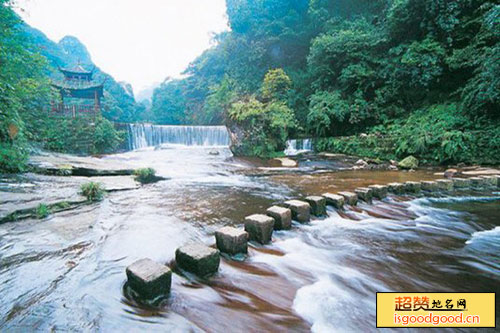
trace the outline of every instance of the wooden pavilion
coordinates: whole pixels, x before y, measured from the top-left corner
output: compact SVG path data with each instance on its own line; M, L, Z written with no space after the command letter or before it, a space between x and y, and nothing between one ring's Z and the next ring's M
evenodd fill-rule
M92 116L94 117L100 114L101 108L101 99L103 96L103 90L104 82L96 82L93 78L94 69L90 71L86 70L79 64L71 69L58 68L64 77L62 81L53 81L52 86L59 90L60 96L60 103L56 103L52 105L52 112L57 115L69 116L76 117L77 115ZM73 103L66 103L65 98L89 100L93 100L92 104L83 103L78 101Z

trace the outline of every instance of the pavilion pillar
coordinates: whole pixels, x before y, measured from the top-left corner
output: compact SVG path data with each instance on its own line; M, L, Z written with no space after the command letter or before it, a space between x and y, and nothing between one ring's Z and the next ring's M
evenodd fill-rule
M100 111L100 96L98 91L97 89L94 93L94 116L96 117Z

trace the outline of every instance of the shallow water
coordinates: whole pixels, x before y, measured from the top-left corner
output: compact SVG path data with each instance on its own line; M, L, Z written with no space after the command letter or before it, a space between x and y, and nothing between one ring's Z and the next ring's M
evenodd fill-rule
M213 232L224 225L240 226L246 215L262 212L266 207L285 199L332 191L347 190L364 185L397 181L435 178L432 170L414 173L386 171L288 172L263 177L247 176L263 172L254 163L233 158L227 148L169 146L162 149L148 149L103 157L106 161L154 167L160 175L171 179L134 190L111 193L100 203L53 215L43 220L27 220L0 225L0 330L127 331L299 331L375 331L375 293L382 291L469 291L500 292L500 192L464 192L453 196L428 198L390 197L382 201L347 208L341 212L330 210L328 218L316 219L307 225L295 224L293 230L275 232L272 244L265 246L251 245L246 261L222 260L219 273L209 280L199 280L179 274L173 274L172 295L161 303L147 304L132 297L125 286L125 267L137 259L148 257L167 264L172 262L176 248L190 241L214 244ZM62 186L72 184L71 178L32 176L31 185L50 192L50 183ZM26 190L27 179L22 179L8 192L1 192L2 199Z

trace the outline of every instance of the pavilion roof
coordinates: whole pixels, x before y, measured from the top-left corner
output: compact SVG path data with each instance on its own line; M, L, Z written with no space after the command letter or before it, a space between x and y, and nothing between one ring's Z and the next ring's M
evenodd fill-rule
M89 71L84 68L79 64L78 63L75 67L71 68L60 68L60 71L66 74L82 74L89 75L93 73L93 69L92 71Z
M93 81L53 81L52 86L60 90L63 96L68 96L80 98L93 98L96 91L100 97L103 97L103 90L104 82L97 83Z

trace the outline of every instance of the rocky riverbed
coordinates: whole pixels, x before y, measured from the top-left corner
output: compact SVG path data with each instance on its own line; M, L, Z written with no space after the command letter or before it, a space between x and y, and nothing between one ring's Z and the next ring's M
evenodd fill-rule
M355 167L358 159L345 156L298 156L298 167L275 166L263 161L234 158L226 147L209 147L164 146L162 150L151 148L120 154L87 159L61 155L35 158L37 164L68 170L68 165L87 169L112 170L131 170L142 167L155 167L159 176L169 179L148 185L139 185L129 176L82 177L55 172L51 175L29 174L14 176L2 176L0 212L5 215L13 210L61 200L81 200L78 187L89 180L102 182L109 192L101 202L86 204L39 219L32 218L0 225L0 312L0 330L114 330L121 329L157 331L173 330L186 331L257 330L292 331L373 330L374 324L375 292L403 290L497 291L500 280L499 215L500 193L496 190L466 190L429 197L392 195L371 205L363 203L337 211L330 208L327 217L312 220L308 225L293 222L292 229L274 232L272 243L264 246L250 241L246 260L237 261L222 257L218 274L206 281L180 274L172 274L172 293L159 303L151 304L136 298L125 289L125 268L138 259L147 258L172 266L176 249L190 242L214 245L214 232L224 226L241 227L246 216L265 212L268 207L287 200L330 192L344 191L373 184L442 178L445 169L420 169L413 172L374 167L363 169Z

